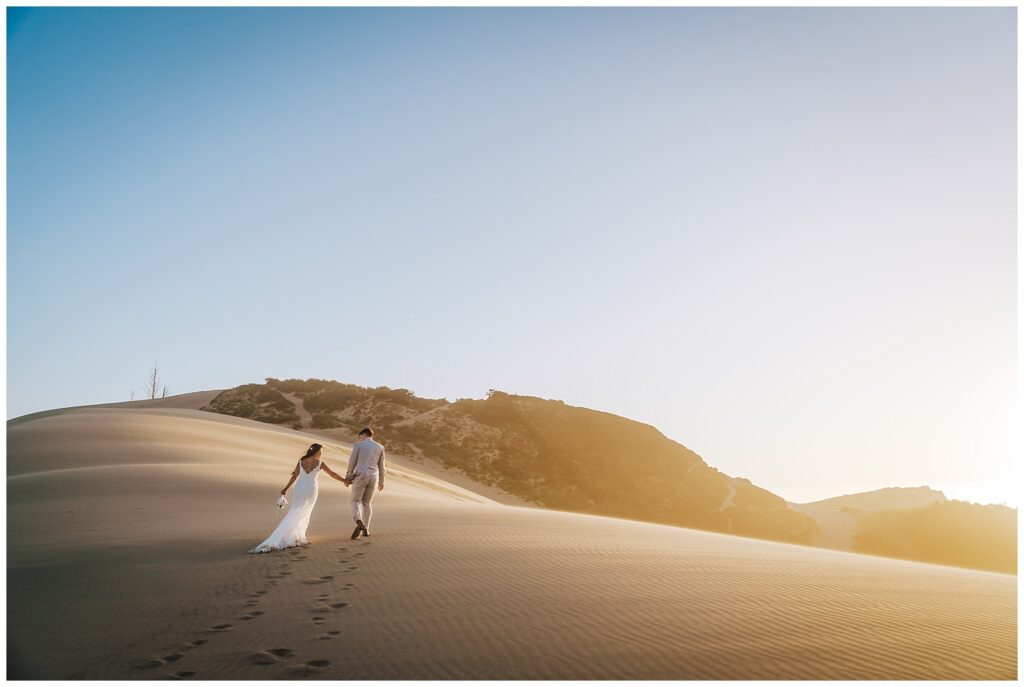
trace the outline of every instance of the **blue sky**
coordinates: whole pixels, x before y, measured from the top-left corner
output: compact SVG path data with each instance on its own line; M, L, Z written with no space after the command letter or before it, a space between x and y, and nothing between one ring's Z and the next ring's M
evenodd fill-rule
M798 502L884 486L929 484L959 498L1015 503L1016 15L1014 8L828 9L55 9L8 11L8 416L75 404L126 400L155 360L173 392L228 387L269 377L319 377L406 388L428 397L480 397L490 388L563 400L649 422L701 454L710 464Z

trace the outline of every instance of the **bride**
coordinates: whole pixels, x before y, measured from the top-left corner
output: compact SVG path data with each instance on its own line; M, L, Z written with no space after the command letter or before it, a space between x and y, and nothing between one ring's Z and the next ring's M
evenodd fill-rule
M291 485L295 483L292 503L287 513L278 526L265 541L249 551L249 553L265 553L271 551L310 544L305 535L312 511L317 499L318 493L317 477L321 469L335 479L344 482L344 478L331 470L321 458L323 446L315 442L309 447L304 456L300 458L286 486L280 491L282 498Z

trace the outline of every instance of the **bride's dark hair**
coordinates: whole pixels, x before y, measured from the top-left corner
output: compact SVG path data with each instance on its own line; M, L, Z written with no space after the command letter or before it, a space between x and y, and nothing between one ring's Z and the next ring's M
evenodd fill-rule
M312 456L322 449L322 445L318 443L313 443L307 450L304 456L299 459L301 460Z

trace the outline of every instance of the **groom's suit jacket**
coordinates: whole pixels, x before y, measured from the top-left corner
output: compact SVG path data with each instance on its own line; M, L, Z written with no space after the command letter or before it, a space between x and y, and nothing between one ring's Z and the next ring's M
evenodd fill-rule
M385 450L383 445L371 439L365 439L354 444L347 466L346 479L352 480L356 474L364 474L377 475L379 484L383 485L386 472L385 463Z

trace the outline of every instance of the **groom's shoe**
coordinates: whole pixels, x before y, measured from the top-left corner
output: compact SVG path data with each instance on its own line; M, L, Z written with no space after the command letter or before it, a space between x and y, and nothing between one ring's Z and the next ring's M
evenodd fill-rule
M354 540L358 538L361 532L365 531L366 529L362 521L358 519L356 526L351 536L351 539Z

